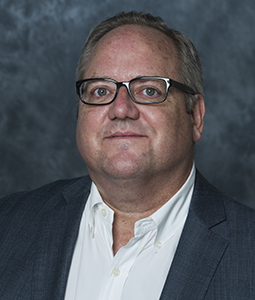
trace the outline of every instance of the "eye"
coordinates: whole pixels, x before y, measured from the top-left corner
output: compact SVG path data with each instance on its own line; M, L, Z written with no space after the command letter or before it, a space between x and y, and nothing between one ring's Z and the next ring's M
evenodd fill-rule
M151 87L148 87L146 88L142 91L145 96L154 97L152 96L157 96L159 94L157 90Z
M101 97L105 96L109 94L109 91L105 88L98 88L94 90L94 92L95 96L100 97Z

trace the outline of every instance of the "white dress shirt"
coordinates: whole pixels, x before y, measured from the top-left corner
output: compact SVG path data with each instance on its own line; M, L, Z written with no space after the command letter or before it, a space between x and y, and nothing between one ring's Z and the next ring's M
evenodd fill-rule
M194 187L195 173L194 164L188 179L179 191L164 205L158 210L150 216L135 223L134 236L127 245L121 248L114 257L112 249L113 240L112 233L112 225L114 217L114 213L103 201L94 183L92 183L91 191L82 216L79 233L74 252L66 290L65 300L83 300L87 299L92 300L149 300L159 299L180 238L187 215Z

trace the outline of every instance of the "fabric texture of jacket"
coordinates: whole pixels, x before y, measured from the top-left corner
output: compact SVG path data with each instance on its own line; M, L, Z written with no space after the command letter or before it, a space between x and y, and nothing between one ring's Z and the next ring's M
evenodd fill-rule
M76 179L58 181L29 192L24 192L11 195L0 200L0 300L63 300L74 248L84 207L90 192L91 179L87 176ZM197 172L194 191L187 219L167 278L162 292L160 300L255 300L255 211L235 201L219 191L207 182L199 172Z

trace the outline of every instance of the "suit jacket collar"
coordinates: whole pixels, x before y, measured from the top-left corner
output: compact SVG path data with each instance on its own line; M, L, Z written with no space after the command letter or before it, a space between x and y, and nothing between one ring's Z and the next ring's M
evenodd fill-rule
M208 183L198 171L197 173L195 187L188 216L169 272L160 300L174 299L185 300L191 300L204 299L211 280L221 260L228 245L228 242L214 232L214 228L226 220L225 210L223 200L223 195Z

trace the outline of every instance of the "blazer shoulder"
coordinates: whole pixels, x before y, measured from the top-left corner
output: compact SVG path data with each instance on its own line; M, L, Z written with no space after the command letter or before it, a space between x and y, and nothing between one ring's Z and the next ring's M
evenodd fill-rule
M236 200L231 197L218 189L212 185L197 171L194 191L191 206L191 210L193 210L204 220L206 224L210 224L213 225L223 221L227 220L232 223L239 224L242 228L242 223L247 226L247 223L254 224L255 220L255 210Z
M197 170L197 175L196 175L194 195L199 195L199 197L201 197L219 199L224 202L228 205L235 207L238 209L243 209L249 211L254 214L255 210L246 205L223 192L221 191L216 187L209 183L205 177Z
M42 186L36 189L29 191L24 191L8 195L1 199L0 200L0 220L13 217L17 214L21 215L23 214L37 212L50 202L54 202L53 199L59 199L59 197L63 197L62 193L71 189L76 191L80 189L89 189L91 184L91 180L89 176L82 177L70 179L59 180Z

